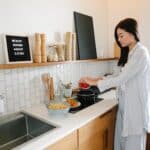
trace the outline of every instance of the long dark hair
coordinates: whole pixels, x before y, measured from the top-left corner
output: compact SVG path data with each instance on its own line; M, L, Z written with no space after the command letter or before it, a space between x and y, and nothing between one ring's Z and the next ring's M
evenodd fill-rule
M120 48L121 50L121 54L118 62L118 66L123 66L127 63L129 51L129 47L122 47L118 40L117 29L119 28L125 30L125 31L130 33L134 36L136 41L139 41L138 30L137 31L138 25L136 20L132 18L127 18L122 20L116 25L114 34L116 42Z

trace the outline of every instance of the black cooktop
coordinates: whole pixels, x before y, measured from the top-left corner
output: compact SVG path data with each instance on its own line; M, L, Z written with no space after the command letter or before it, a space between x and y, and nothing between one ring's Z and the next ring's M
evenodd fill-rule
M75 113L78 112L83 109L88 107L89 106L90 106L96 103L101 101L102 100L104 99L102 98L96 98L93 104L88 105L84 106L82 104L78 107L74 108L70 108L69 112L71 113Z

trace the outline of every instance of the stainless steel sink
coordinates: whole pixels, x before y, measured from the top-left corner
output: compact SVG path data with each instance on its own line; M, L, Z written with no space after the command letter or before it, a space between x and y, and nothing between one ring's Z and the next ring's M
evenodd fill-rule
M34 117L24 113L19 113L10 115L2 117L0 117L0 150L9 150L21 144L33 139L34 138L40 135L56 128L57 127L53 125L42 121Z

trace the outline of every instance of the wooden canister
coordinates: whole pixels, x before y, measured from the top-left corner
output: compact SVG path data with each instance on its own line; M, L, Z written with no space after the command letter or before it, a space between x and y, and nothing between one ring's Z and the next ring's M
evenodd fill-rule
M42 63L47 62L47 58L46 47L46 36L43 32L41 35L40 33L41 41L41 61L44 62Z
M34 40L34 50L33 59L35 63L41 63L41 40L40 33L35 33Z
M64 61L65 59L65 44L57 44L56 47L56 49L58 57L58 61Z
M66 44L65 49L65 60L72 60L72 32L66 32L65 41L65 46Z
M72 34L72 60L76 60L76 33L74 31Z

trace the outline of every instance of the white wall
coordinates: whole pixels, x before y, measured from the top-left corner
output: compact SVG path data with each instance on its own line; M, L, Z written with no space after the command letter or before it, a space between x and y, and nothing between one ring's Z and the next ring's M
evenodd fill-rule
M112 0L114 1L108 0L108 29L109 35L108 33L109 49L109 56L113 56L113 44L115 40L114 39L114 30L116 25L120 20L125 18L128 17L132 17L138 20L139 20L139 0L124 0L126 1L118 0Z
M1 22L0 29L0 33L19 33L19 34L23 33L32 34L36 32L45 32L47 35L47 42L49 43L57 41L63 40L63 36L64 32L74 30L73 11L77 11L93 16L94 22L97 51L98 56L100 56L103 49L105 56L113 56L114 29L116 24L122 19L126 17L132 17L136 18L139 22L140 33L141 37L141 41L150 49L149 30L150 22L150 18L149 13L150 9L149 0L128 0L124 1L118 0L84 0L54 0L56 1L50 0L21 0L23 1L15 0L12 1L8 0L0 0L0 18ZM3 50L1 46L3 44L0 44L0 63L4 63Z
M150 12L150 0L140 0L139 4L140 6L140 15L139 13L140 17L139 15L140 19L139 17L140 21L140 25L139 23L140 27L140 35L142 43L144 43L149 49L150 52L150 14L149 16Z
M148 0L125 0L127 1L116 0L110 1L112 0L108 0L108 31L109 51L110 51L108 55L113 56L113 51L114 33L114 29L116 24L122 19L128 17L132 17L136 19L137 19L139 27L139 33L141 42L148 47L148 48L150 52L150 37L149 39L150 31L150 1Z
M64 32L69 31L74 31L73 11L77 11L88 15L93 16L96 41L97 53L99 57L100 53L100 50L107 50L107 44L108 46L107 39L107 11L106 7L107 3L105 0L20 0L12 0L14 1L6 0L0 0L0 18L1 22L0 29L0 33L14 33L19 34L23 33L28 34L33 34L36 32L45 32L47 36L47 42L49 43L63 41L63 36ZM0 53L2 53L3 49L1 47L0 49ZM5 62L1 60L0 62L2 63ZM0 56L0 58L2 58L3 59L4 58Z

